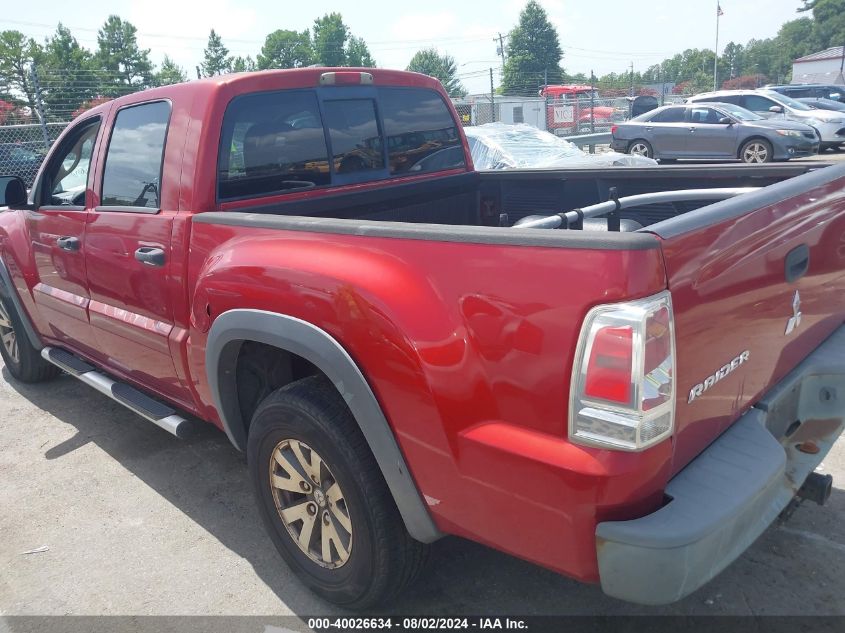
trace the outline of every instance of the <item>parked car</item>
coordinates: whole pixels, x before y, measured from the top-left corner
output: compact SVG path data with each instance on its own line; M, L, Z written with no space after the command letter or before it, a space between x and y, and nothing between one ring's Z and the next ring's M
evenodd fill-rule
M806 165L475 172L456 112L440 83L423 75L379 69L306 68L227 75L125 95L80 114L54 143L28 196L20 178L0 180L0 270L0 352L11 380L40 383L64 371L179 438L196 417L219 427L246 457L260 515L276 548L300 579L328 601L359 608L392 598L419 574L428 544L448 533L469 538L602 588L611 596L647 605L677 601L706 583L740 555L797 496L825 503L832 482L815 470L842 431L845 420L845 164L811 171ZM421 142L462 149L426 163L410 142L416 132ZM381 155L341 171L337 157L379 147ZM84 174L84 194L59 198Z
M738 105L767 118L792 120L809 125L815 129L820 139L820 150L836 147L845 142L845 115L831 111L814 109L806 104L774 91L767 89L763 90L745 90L721 91L699 94L686 100L691 103L708 102L718 102Z
M44 157L43 151L38 151L26 147L21 144L15 143L4 143L0 145L0 173L17 176L21 178L27 185L31 185Z
M595 168L617 166L642 166L657 165L656 161L644 156L635 156L617 152L587 153L568 141L550 133L525 124L510 125L498 122L465 128L474 166L479 170L528 169Z
M845 102L822 98L798 98L797 100L808 105L812 108L840 112L845 112Z
M659 159L736 159L748 163L762 163L812 155L818 152L819 140L814 129L801 123L781 119L775 120L766 119L736 105L714 102L695 102L697 103L665 106L624 123L613 126L611 147L617 151Z
M822 98L839 101L845 101L845 86L836 85L814 84L789 84L787 85L766 85L765 89L772 90L780 93L795 99L806 98Z

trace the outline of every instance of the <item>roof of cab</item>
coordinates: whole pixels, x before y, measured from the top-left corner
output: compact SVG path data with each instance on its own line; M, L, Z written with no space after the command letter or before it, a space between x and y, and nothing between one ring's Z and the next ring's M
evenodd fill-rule
M367 73L373 76L373 86L403 86L432 89L441 93L444 97L448 98L440 82L429 76L413 72L371 68L327 67L306 67L308 68L272 70L227 74L149 89L122 96L86 111L86 115L97 114L110 107L127 105L162 98L170 98L186 95L194 96L201 95L210 96L224 89L228 92L242 93L287 89L318 87L322 75L328 73Z

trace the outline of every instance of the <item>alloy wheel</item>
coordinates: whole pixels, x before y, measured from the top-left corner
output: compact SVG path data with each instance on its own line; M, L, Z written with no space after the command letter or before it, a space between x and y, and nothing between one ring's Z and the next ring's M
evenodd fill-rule
M278 443L270 455L270 484L277 511L290 536L304 554L312 561L324 568L335 569L344 565L349 559L352 549L353 528L349 511L339 483L322 457L304 442L292 439L285 439Z
M767 161L769 152L767 147L762 143L756 142L752 142L745 147L742 158L745 163L764 163Z
M650 152L648 146L643 143L634 143L630 149L630 154L640 156L649 157Z
M0 338L9 358L16 363L20 363L20 356L17 339L9 313L3 302L0 302Z

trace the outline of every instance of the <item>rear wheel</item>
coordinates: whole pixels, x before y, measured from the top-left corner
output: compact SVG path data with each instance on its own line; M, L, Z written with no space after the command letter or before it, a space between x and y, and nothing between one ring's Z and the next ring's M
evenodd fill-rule
M249 430L248 449L249 469L265 525L277 549L291 568L307 586L324 599L349 608L365 608L393 597L416 578L423 565L428 548L410 537L376 462L354 418L334 386L322 376L311 376L276 390L259 405Z
M628 153L632 155L637 155L649 158L653 158L653 150L651 145L646 141L642 139L638 139L631 142L628 148Z
M746 163L758 164L771 162L773 158L773 152L772 145L767 141L763 139L751 139L742 145L739 154L740 159Z
M19 316L8 299L2 298L0 302L0 343L0 354L10 374L16 379L22 382L32 383L46 381L54 378L59 374L59 369L42 358L39 352L31 343L25 332Z

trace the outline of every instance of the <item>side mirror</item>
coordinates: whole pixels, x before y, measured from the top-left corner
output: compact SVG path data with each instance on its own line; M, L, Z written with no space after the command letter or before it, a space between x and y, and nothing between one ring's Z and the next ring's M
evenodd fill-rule
M16 176L0 176L0 207L5 206L13 208L27 205L27 193L26 186L23 180Z
M721 124L727 125L731 125L733 124L733 120L731 118L727 117L723 117L719 119L718 123Z
M784 111L783 107L779 105L774 105L769 108L769 112L776 113L783 113Z

